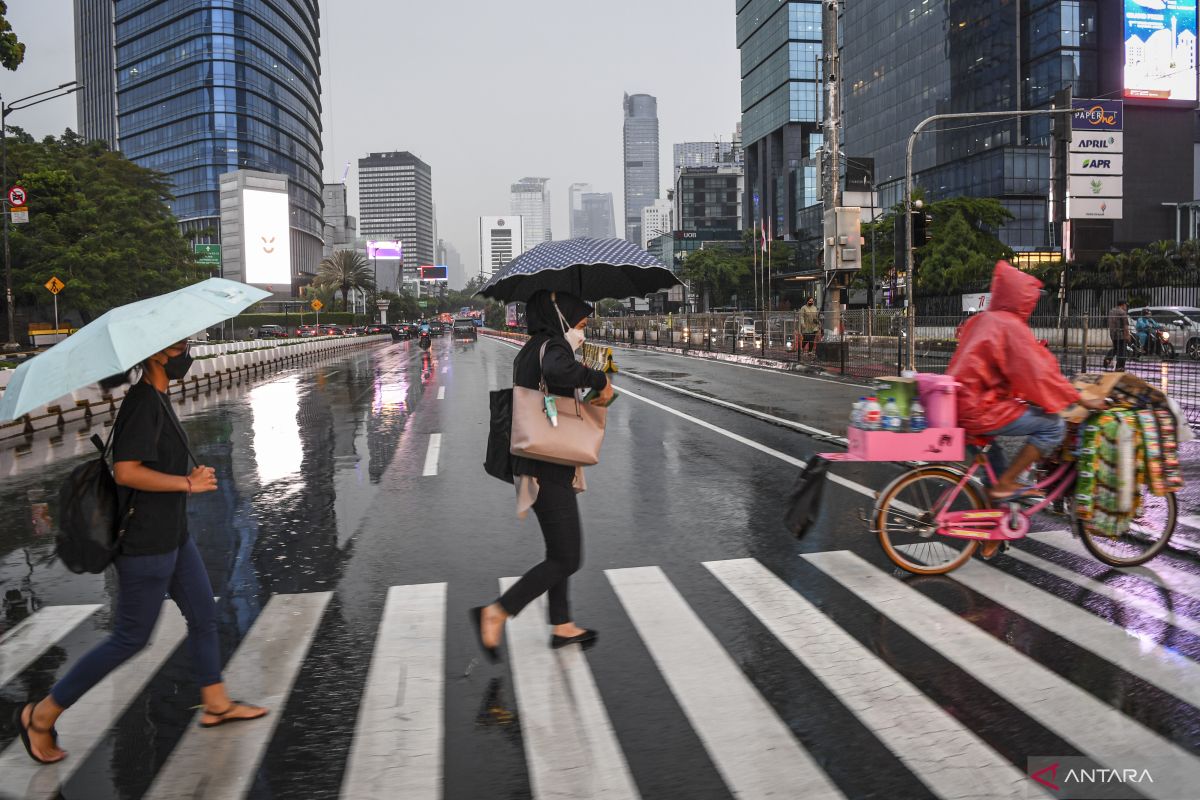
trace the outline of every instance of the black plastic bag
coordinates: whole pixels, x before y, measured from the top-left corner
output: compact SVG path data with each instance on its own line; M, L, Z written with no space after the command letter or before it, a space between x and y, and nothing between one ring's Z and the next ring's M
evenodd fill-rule
M67 568L74 573L101 573L112 561L116 554L123 528L122 524L132 513L132 507L123 514L119 513L116 484L107 458L108 444L94 435L91 440L100 452L99 457L75 468L60 487L58 519L57 554Z
M513 389L503 389L490 392L490 426L484 468L487 474L509 483L514 483L511 451L511 434L513 399Z
M803 537L818 514L827 476L829 462L821 456L814 456L798 477L787 499L787 505L783 520L785 527L798 538Z

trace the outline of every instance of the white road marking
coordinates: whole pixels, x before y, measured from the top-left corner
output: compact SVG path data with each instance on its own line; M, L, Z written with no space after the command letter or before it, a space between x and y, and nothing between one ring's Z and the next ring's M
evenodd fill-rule
M1200 577L1193 573L1169 566L1161 557L1151 561L1145 565L1132 567L1114 567L1103 565L1108 569L1139 578L1160 589L1200 600ZM1026 538L1068 553L1094 561L1094 557L1071 532L1064 530L1059 531L1030 532Z
M10 681L32 663L47 649L102 607L96 604L45 607L18 624L0 638L0 687Z
M1155 779L1153 785L1138 783L1138 790L1150 797L1169 799L1191 796L1195 794L1195 776L1200 773L1200 758L1154 732L1060 676L848 551L803 554L802 557L910 634L989 687L1033 719L1105 767L1147 769Z
M683 355L660 350L631 348L623 345L606 343L601 340L596 343L628 352L654 353L664 356L688 359L696 359L709 363L745 369L772 374L783 375L818 382L830 383L843 386L851 386L857 388L873 388L872 385L855 383L827 378L822 378L792 371L735 362L701 356Z
M546 599L542 595L519 616L506 623L507 642L533 796L536 800L605 798L609 800L635 799L640 797L582 649L576 645L553 651L549 646L550 629L546 624ZM500 581L501 591L507 590L518 578L505 578Z
M446 386L441 386L438 391L437 398L439 400L444 400L446 392Z
M448 364L447 366L443 366L441 371L443 375L448 373Z
M357 723L340 795L348 800L392 800L401 786L406 800L441 800L443 779L444 656L447 584L396 586L389 588L363 695L359 703Z
M270 713L261 719L207 729L191 725L171 753L143 800L233 800L247 795L256 777L259 765L280 719L302 662L308 652L332 592L274 595L255 621L224 671L224 677L234 696L270 709Z
M733 795L740 798L794 797L809 800L843 797L737 665L658 567L605 570L613 588L663 676Z
M55 765L42 766L30 759L18 737L0 756L0 796L38 800L59 797L62 788L80 767L87 763L88 757L108 736L111 729L186 636L186 624L174 603L167 601L164 606L149 645L107 676L63 714L56 726L60 731L60 745L70 753L69 757ZM71 628L64 627L57 632L64 636Z
M939 798L977 797L1027 799L1028 777L825 615L820 610L755 559L737 559L703 563L745 606L894 754ZM932 763L938 764L936 771L925 768Z
M966 563L948 576L1059 636L1101 657L1194 706L1200 707L1200 664L1143 637L1136 637L1123 627L1081 609L1072 603L1013 576L978 561ZM916 558L920 548L903 544L898 549Z
M440 454L441 440L441 433L435 433L430 435L425 463L424 462L423 477L436 476L438 473L438 463Z

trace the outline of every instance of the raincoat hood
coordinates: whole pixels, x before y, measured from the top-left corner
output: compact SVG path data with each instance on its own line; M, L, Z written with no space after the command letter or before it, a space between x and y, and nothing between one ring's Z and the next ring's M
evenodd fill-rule
M1014 313L1027 320L1031 315L1039 300L1044 284L1034 276L1016 269L1003 259L996 264L991 285L991 295L988 311L1005 311Z
M531 336L539 335L562 336L564 332L555 307L555 303L569 326L573 327L593 313L593 307L575 295L561 291L554 293L545 290L536 292L530 299L526 308L526 321L528 332Z

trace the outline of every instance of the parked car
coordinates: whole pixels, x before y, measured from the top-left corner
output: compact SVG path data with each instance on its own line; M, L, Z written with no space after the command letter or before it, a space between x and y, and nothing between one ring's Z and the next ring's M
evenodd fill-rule
M295 334L296 337L307 338L318 335L317 327L313 325L302 325L297 327Z
M283 326L275 324L265 324L259 327L258 333L260 338L288 338L288 332Z
M458 340L476 341L478 337L478 333L476 327L471 319L464 318L455 320L452 327L452 333L453 339Z
M1166 328L1170 335L1169 339L1175 351L1184 353L1189 359L1200 360L1200 308L1176 306L1150 306L1149 310L1153 319ZM1136 321L1146 308L1129 309L1130 321Z

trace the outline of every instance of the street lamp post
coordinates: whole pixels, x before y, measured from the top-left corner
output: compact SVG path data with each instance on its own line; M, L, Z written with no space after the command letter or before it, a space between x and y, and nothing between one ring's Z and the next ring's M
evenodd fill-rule
M6 103L0 98L0 189L5 195L3 202L3 247L5 270L5 282L7 337L2 349L9 352L21 349L15 337L15 310L12 281L11 258L9 236L11 212L7 195L9 189L7 173L7 118L10 113L71 94L85 87L81 84L71 81L53 88Z

